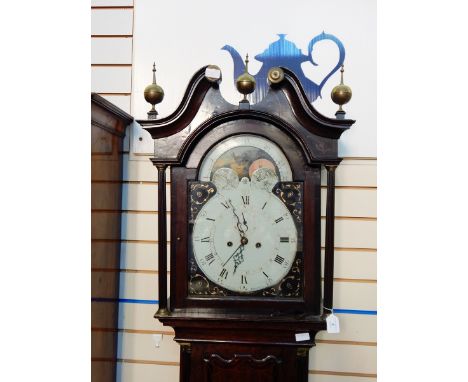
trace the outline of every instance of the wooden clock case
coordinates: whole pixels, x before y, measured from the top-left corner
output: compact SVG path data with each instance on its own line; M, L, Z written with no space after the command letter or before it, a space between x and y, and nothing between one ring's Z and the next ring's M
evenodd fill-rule
M325 317L333 302L334 190L334 173L341 160L338 156L338 139L355 121L344 119L331 119L320 114L309 102L296 76L286 68L281 68L285 78L280 82L272 85L261 102L253 105L242 103L235 105L229 103L220 95L219 80L205 77L206 66L193 75L181 103L174 113L162 119L138 121L151 135L155 142L155 155L151 160L158 170L159 308L154 317L175 330L175 340L181 345L180 381L194 382L205 381L308 381L308 354L317 332L326 328ZM237 296L221 297L217 296L200 298L188 294L188 182L197 178L198 168L205 154L218 142L228 137L244 133L262 136L276 143L283 151L290 163L293 173L293 180L303 182L303 227L304 243L303 292L301 298L249 297ZM327 205L325 247L324 295L322 301L321 258L321 170L323 165L327 171ZM170 302L167 297L167 238L165 181L168 166L171 174L170 289ZM307 340L297 341L295 336L300 333L306 333Z

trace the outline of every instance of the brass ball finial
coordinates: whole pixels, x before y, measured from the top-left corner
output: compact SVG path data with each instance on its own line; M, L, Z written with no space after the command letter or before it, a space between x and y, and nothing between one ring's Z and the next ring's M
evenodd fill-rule
M352 91L350 87L344 84L343 80L344 66L343 64L340 71L341 73L341 80L340 84L336 86L332 89L331 96L333 102L339 105L339 109L335 114L337 118L344 119L345 112L342 108L342 106L350 101L352 97Z
M244 95L244 99L240 102L244 102L248 103L247 96L247 94L251 94L255 89L256 83L255 79L248 71L248 53L246 56L245 64L244 73L239 76L236 80L236 87L238 91Z
M151 109L148 113L148 119L156 119L158 114L155 108L155 105L160 103L164 97L164 92L162 88L156 83L156 70L155 63L153 63L153 83L147 86L144 91L144 96L146 101L152 105Z

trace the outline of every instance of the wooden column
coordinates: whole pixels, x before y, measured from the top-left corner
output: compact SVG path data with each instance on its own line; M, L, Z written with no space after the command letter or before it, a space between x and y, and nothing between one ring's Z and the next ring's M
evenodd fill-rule
M170 314L167 308L167 229L166 206L166 172L167 164L155 164L158 170L158 247L158 269L159 307L155 315L162 316L168 315Z
M325 165L327 172L327 192L326 215L325 247L324 279L324 297L323 302L325 310L325 313L330 312L333 308L333 287L334 265L334 233L335 211L335 170L338 165Z
M180 347L180 360L179 381L182 382L188 382L190 381L191 369L191 354L192 350L191 345L190 343L181 343L183 342L179 343Z
M301 347L297 349L296 359L297 363L296 367L297 373L297 382L307 382L308 380L309 355L309 348L307 347Z

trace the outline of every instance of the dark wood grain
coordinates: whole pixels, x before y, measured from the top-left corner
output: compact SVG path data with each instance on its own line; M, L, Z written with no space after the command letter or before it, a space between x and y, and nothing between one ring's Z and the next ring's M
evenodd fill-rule
M158 172L158 251L158 271L159 305L157 314L161 315L167 313L167 228L166 205L166 174L167 164L158 164L156 165Z
M91 331L91 351L93 360L91 371L91 381L96 382L114 382L116 377L119 280L119 272L111 271L120 268L120 252L121 216L120 212L107 214L103 220L103 214L91 213L91 240L96 239L114 241L105 244L92 242L91 251L91 266L97 267L100 271L92 271L91 284L92 298L96 299L92 303L91 320L93 328L105 329L105 331ZM91 181L111 180L116 182L106 184L105 187L98 187L94 184L91 190L91 204L93 209L105 209L111 211L121 211L122 186L120 181L122 177L122 146L126 127L133 121L132 117L97 94L91 94Z
M341 160L338 156L338 138L355 122L351 120L339 120L323 116L308 102L300 83L293 73L284 68L285 80L271 87L261 103L242 109L225 101L219 91L219 83L206 80L203 67L193 77L179 107L169 117L159 120L139 121L155 140L155 156L151 160L156 167L171 165L171 255L169 311L156 313L155 317L165 325L174 328L176 341L181 344L180 381L243 381L308 381L308 350L314 346L316 334L327 327L322 302L320 245L321 235L320 209L321 205L321 167L327 166L328 174L325 286L325 304L333 303L334 189L334 170ZM213 294L199 296L189 293L189 257L192 251L189 224L189 182L197 180L199 168L208 151L220 141L239 134L254 134L275 142L285 154L293 173L292 181L301 185L302 194L303 237L302 292L292 299L258 294L230 293L226 296ZM165 242L166 228L161 219L165 218L165 207L160 205L159 215L160 305L166 300L165 278L161 277L165 264L161 262L161 256L165 256ZM304 341L295 340L298 333L308 334L309 338ZM165 184L160 172L159 184Z
M324 279L324 294L323 303L325 311L324 313L330 313L333 308L333 288L334 266L334 232L335 210L335 172L337 165L329 165L325 165L327 173L327 191L326 214L325 248Z

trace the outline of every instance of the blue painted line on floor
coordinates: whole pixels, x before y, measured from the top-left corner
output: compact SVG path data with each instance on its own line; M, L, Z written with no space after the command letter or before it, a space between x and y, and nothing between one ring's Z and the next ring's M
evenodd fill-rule
M131 299L127 299L121 298L117 299L109 298L99 298L95 297L90 300L94 302L117 302L121 303L142 304L158 305L158 300L151 300ZM346 314L369 315L377 315L377 310L366 310L344 309L340 309L336 308L333 309L334 313L339 314Z

